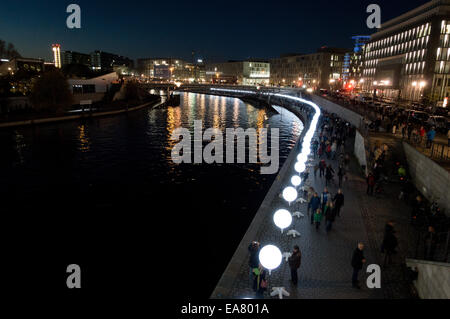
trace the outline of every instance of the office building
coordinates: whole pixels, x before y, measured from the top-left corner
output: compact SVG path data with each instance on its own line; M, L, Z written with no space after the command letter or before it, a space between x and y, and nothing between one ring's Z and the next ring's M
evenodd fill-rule
M61 58L61 46L58 44L53 44L52 47L54 62L54 64L56 68L60 68L62 67Z
M317 50L316 53L306 54L286 54L274 59L270 60L271 69L270 82L272 85L287 86L298 86L318 88L342 87L343 82L342 77L344 58L345 54L352 50L347 49L322 47Z
M363 89L390 98L400 98L404 100L428 102L435 104L442 104L445 97L450 95L450 0L433 0L417 8L384 23L379 30L371 36L371 40L366 46L364 52L364 69L363 74L364 82Z

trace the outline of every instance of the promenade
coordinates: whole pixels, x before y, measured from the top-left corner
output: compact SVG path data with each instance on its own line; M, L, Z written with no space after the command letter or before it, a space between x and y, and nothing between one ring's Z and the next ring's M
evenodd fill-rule
M348 179L342 187L345 197L345 205L340 217L337 217L332 230L327 234L325 230L325 221L323 220L319 232L315 229L306 213L307 203L288 205L280 196L281 189L276 193L268 193L270 203L264 210L264 215L258 221L254 220L250 228L257 228L253 240L259 241L262 247L268 244L275 244L284 252L291 252L294 245L298 245L302 253L302 262L299 272L299 282L297 288L290 283L290 268L285 260L268 278L269 287L264 297L268 297L272 287L284 287L290 294L289 299L343 298L356 299L411 298L408 284L404 280L402 262L403 264L408 248L409 222L408 216L410 209L405 203L397 200L399 190L394 187L386 192L389 194L376 197L366 195L366 183L356 159L352 158L347 171ZM224 276L230 282L228 291L217 289L210 298L254 298L255 294L252 289L252 280L249 274L248 257L241 259L239 266L233 265ZM384 256L380 252L385 223L391 219L395 220L400 252L394 257L392 266L383 267ZM365 246L364 252L367 262L360 274L361 290L352 288L351 281L352 269L350 265L352 254L358 242L363 242ZM272 221L273 213L280 208L286 208L292 212L299 211L306 216L302 218L294 217L293 225L282 234ZM365 283L368 275L365 271L368 264L377 264L381 266L382 289L368 289ZM325 186L325 179L314 175L312 168L319 159L310 159L308 164L310 175L304 186L312 186L320 194ZM285 165L289 165L289 169L278 176L280 185L290 185L290 177L294 175L293 162L298 151L293 150ZM294 238L285 234L290 229L296 229L302 236ZM346 152L352 154L354 140L347 140ZM327 187L333 196L337 191L337 185ZM337 161L325 159L328 165L330 162L337 172ZM241 243L240 249L247 243Z

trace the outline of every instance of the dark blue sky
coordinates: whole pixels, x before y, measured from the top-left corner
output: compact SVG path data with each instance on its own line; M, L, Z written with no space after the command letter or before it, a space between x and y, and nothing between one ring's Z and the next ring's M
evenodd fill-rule
M365 24L367 18L366 7L371 3L378 3L382 8L382 22L427 2L426 0L352 0L330 1L322 0L304 1L300 0L290 1L214 1L162 1L70 0L12 1L2 0L0 15L0 39L13 43L24 57L39 57L51 60L51 43L60 43L63 50L71 50L88 53L97 49L124 55L133 58L159 56L172 56L190 59L191 51L195 50L206 59L242 59L252 57L270 58L288 52L313 52L320 46L352 47L351 35L373 33ZM66 8L71 2L81 5L82 22L81 29L67 29L66 24Z

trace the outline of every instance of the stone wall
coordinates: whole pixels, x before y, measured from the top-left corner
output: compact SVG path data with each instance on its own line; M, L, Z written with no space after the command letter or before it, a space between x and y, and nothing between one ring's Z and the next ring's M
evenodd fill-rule
M360 165L360 166L365 168L365 172L367 173L366 149L365 146L365 140L358 130L357 129L356 133L354 145L354 154L358 161Z
M360 128L363 121L363 116L360 115L350 110L328 100L320 96L316 95L311 95L311 100L324 110L328 112L337 114L340 118L344 119L350 123L357 128Z
M414 269L417 268L418 274L418 278L414 282L415 287L421 299L450 299L450 264L412 259L407 259L406 262L407 266Z
M440 207L444 209L447 216L450 216L450 173L445 169L415 149L407 143L403 142L403 146L408 164L409 172L417 189L429 200L435 200L439 203Z

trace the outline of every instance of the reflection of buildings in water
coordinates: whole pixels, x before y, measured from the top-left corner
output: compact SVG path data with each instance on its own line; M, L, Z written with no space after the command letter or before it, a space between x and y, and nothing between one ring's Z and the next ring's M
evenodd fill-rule
M177 142L178 143L176 140L172 140L171 137L175 129L181 127L181 111L179 107L168 107L167 110L167 142L168 140L166 149L170 152Z
M80 145L79 150L83 152L85 152L89 151L90 147L90 141L88 136L87 135L86 130L86 126L83 124L78 127L79 131L79 139Z
M219 101L220 97L216 96L214 100L213 113L213 128L220 128L220 124L219 107Z
M233 112L233 124L234 128L240 127L239 126L239 106L240 102L238 98L234 99Z

